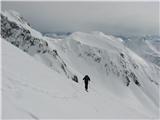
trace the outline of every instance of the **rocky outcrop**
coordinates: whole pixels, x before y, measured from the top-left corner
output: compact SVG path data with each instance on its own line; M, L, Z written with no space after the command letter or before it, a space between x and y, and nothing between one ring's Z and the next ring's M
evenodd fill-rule
M21 24L16 23L16 22L9 19L5 14L1 13L1 37L3 38L15 46L19 48L25 52L32 56L38 55L41 59L45 61L47 58L48 63L44 62L47 66L60 73L63 73L67 78L71 78L73 81L78 82L78 77L71 72L68 68L64 61L61 58L58 53L56 49L51 49L48 45L47 41L46 41L42 38L35 37L35 36L31 34L31 31L24 26L23 25L24 22ZM21 21L25 21L20 19L23 17L18 17L19 19L17 20ZM28 27L30 27L29 25Z

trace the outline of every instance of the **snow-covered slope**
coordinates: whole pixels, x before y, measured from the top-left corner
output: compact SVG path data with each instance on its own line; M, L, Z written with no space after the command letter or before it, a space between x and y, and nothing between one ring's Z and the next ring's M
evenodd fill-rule
M9 11L10 12L6 11L1 13L1 36L8 41L22 50L27 53L34 57L36 59L40 61L44 64L48 66L52 69L63 75L64 75L69 78L71 78L75 81L78 82L78 80L76 76L68 67L61 58L55 49L49 47L47 42L45 41L43 36L37 31L33 29L29 26L27 22L24 21L23 17L20 16L17 12Z
M2 72L3 78L2 85L3 95L2 93L3 103L3 118L32 118L36 119L43 118L158 118L159 100L159 88L160 68L152 63L147 62L129 49L122 43L122 40L113 36L103 34L102 32L92 32L88 33L76 32L62 39L55 39L43 36L38 32L36 35L31 32L33 29L25 22L21 23L15 16L21 16L16 13L10 14L12 13L2 13L1 16L2 29L1 35L4 39L2 41L2 63L3 67ZM82 78L87 74L91 77L91 81L89 85L89 93L85 92ZM78 80L78 83L74 82Z
M92 79L93 83L91 83L90 89L91 89L89 93L86 93L83 89L83 83L78 84L69 80L55 72L44 65L38 62L30 56L20 50L4 40L2 40L2 50L3 48L2 59L3 64L2 73L3 78L2 85L2 97L3 103L2 112L3 118L31 118L35 119L44 118L145 118L149 117L152 118L156 117L156 110L152 113L143 106L136 97L133 97L133 93L126 87L126 96L120 97L127 99L125 100L112 94L103 87L98 85L94 84L94 79ZM134 91L136 91L138 95L146 96L138 89ZM132 85L133 89L137 86Z
M147 36L145 37L132 37L127 40L126 40L124 44L135 52L140 56L149 62L151 62L159 66L160 66L160 37L158 36Z
M153 109L149 107L153 106L158 108L159 102L158 96L159 94L158 90L159 86L160 68L152 64L148 63L133 52L126 47L119 41L112 39L108 36L104 36L91 33L90 34L86 33L76 32L64 40L58 42L50 41L50 44L57 44L57 49L61 55L63 53L63 58L68 65L72 66L72 68L76 69L78 73L81 73L82 75L89 74L93 80L95 85L98 84L103 87L104 86L107 91L109 91L118 96L127 96L127 86L137 96L139 100L143 99L143 103L151 109ZM148 99L145 98L148 97L150 100L151 104L148 104ZM141 92L146 95L137 95ZM139 93L135 92L138 88ZM135 87L131 88L133 84Z

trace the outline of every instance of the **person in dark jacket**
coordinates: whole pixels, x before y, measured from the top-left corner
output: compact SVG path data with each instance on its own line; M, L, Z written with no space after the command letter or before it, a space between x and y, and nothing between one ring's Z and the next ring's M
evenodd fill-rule
M83 78L85 85L85 89L88 93L88 84L90 80L89 76L87 75L86 74L84 78Z

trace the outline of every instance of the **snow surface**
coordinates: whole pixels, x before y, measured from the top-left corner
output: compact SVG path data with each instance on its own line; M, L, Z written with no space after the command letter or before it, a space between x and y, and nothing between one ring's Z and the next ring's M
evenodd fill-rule
M2 57L3 66L2 71L2 75L3 79L2 84L2 97L4 102L3 105L3 110L2 112L3 118L23 118L21 117L28 118L149 118L155 118L154 113L149 113L151 112L145 110L141 103L137 101L136 97L133 96L124 101L118 97L112 94L101 86L95 86L92 82L88 94L84 90L82 82L78 84L70 80L68 80L50 69L44 65L36 61L32 57L21 51L17 48L13 46L9 43L3 40L2 41L2 50L3 48ZM138 94L143 96L143 93ZM138 93L140 91L134 91Z
M11 118L20 119L24 118L29 119L29 118L38 119L61 118L112 118L116 119L143 118L158 119L159 115L159 89L160 67L146 61L128 48L122 43L122 40L113 36L105 34L101 32L89 32L91 33L75 32L68 36L59 39L43 36L38 32L30 27L25 21L22 22L19 14L14 12L5 12L4 14L10 20L30 31L32 36L47 42L48 44L47 50L57 50L58 56L52 58L50 54L36 53L32 55L19 49L8 42L2 38L2 112L3 118L7 119ZM66 70L77 75L79 82L77 83L73 81L70 77L66 77L62 72L59 72L61 64L66 64ZM91 81L89 84L89 92L86 92L84 88L83 78L86 73L91 77ZM129 86L126 86L127 82L125 76L130 78ZM135 79L137 79L140 85L136 85ZM17 40L14 37L9 39ZM130 73L133 73L134 77L130 75ZM129 76L125 73L128 72ZM28 50L32 50L30 47ZM51 63L54 66L50 66Z

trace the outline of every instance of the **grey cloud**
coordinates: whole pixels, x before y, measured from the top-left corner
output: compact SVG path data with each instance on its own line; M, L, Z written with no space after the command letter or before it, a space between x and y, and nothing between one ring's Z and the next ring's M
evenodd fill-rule
M132 35L156 34L160 33L159 32L159 2L44 2L24 2L26 1L18 2L11 2L2 2L2 10L8 10L12 9L18 12L23 15L32 26L36 29L42 32L66 32L83 31L87 32L88 31L92 31L96 30L111 34Z

